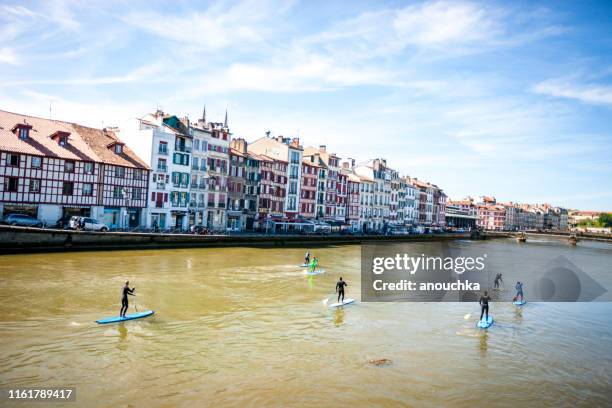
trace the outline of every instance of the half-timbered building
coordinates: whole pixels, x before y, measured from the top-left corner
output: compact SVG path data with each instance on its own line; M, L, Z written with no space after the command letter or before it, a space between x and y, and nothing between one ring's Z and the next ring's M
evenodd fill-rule
M0 111L0 211L3 216L13 213L23 213L36 217L47 225L65 224L71 216L85 216L95 218L113 228L138 227L143 221L143 209L147 203L149 167L111 130L91 128L72 123L41 118L4 111Z

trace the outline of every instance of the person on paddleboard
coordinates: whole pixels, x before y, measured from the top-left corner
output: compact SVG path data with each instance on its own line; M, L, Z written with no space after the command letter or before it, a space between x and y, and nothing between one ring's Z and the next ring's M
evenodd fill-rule
M481 307L481 311L480 320L482 320L483 316L484 314L487 322L488 320L489 304L488 304L491 299L488 295L487 291L485 291L483 296L480 297L479 303Z
M309 265L310 261L310 255L311 255L309 251L307 249L307 251L305 255L305 260L304 265Z
M314 256L310 264L310 272L313 273L314 273L318 265L318 258Z
M520 300L522 301L524 300L523 289L523 283L519 281L517 281L515 288L517 292L515 298L517 301L520 295Z
M349 285L344 281L342 277L340 277L339 280L336 285L336 291L338 294L338 298L337 302L339 303L344 302L345 291L344 287Z
M126 281L122 291L122 297L121 302L122 304L120 313L120 317L125 317L125 313L127 312L129 303L128 300L128 295L134 296L135 287L130 289L129 286L129 281Z
M500 283L501 282L503 283L502 275L501 273L497 273L494 280L494 289L499 289Z

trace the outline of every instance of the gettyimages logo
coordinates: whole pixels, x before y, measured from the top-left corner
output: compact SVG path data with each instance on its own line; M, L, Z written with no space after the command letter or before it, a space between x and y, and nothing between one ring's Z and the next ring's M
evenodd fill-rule
M526 298L529 302L587 302L601 300L608 290L562 255L548 262L544 255L532 254L528 257L519 257L500 246L487 246L491 252L483 253L482 246L441 242L422 244L370 244L362 246L361 273L361 293L363 302L477 302L484 291L488 291L494 302L510 302L517 293L516 284L520 281Z
M534 293L537 301L554 302L590 302L595 300L607 292L607 290L565 257L559 256L548 264L546 269L537 278L533 283Z

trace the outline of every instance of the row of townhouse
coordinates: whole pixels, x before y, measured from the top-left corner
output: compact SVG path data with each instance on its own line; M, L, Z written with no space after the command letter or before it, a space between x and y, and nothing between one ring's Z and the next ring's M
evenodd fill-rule
M511 202L503 203L497 202L495 198L485 196L477 204L471 197L458 201L448 201L446 208L446 222L448 226L460 228L478 228L488 230L508 231L527 230L543 230L564 231L568 229L568 210L560 207L554 207L548 204L520 204Z
M193 225L219 230L241 231L297 228L306 221L325 222L333 227L364 231L384 231L395 227L416 226L439 227L444 225L445 193L435 185L411 177L402 177L381 158L358 163L351 159L344 161L325 146L303 147L298 138L272 137L268 134L250 143L241 138L232 138L226 115L223 123L206 121L206 112L196 121L158 111L131 119L114 128L94 129L70 123L1 112L0 143L0 180L4 186L0 202L3 215L13 212L29 213L48 223L74 215L92 216L115 228L185 229Z

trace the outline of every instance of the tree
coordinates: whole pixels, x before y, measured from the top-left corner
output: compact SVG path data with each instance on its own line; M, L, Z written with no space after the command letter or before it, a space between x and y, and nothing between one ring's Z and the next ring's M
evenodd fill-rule
M598 220L600 225L603 227L612 227L612 214L610 213L601 213L599 216Z

